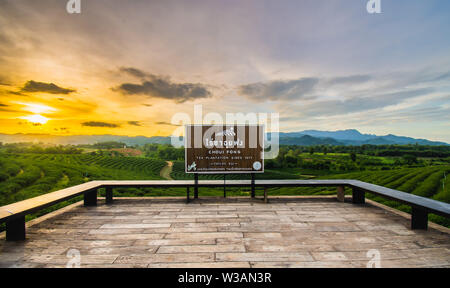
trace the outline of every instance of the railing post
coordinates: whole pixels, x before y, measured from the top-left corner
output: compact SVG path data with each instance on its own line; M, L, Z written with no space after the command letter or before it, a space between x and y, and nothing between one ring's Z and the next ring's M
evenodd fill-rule
M110 204L113 203L113 188L111 187L106 187L106 191L105 196L106 200L106 204Z
M194 175L194 180L195 184L194 189L194 199L198 199L198 175L196 172Z
M6 222L6 240L9 241L16 241L25 240L26 238L25 220L25 216L23 216L10 220Z
M92 190L84 192L84 206L96 206L97 204L97 190L95 189L93 190Z
M255 173L251 173L251 198L255 198Z
M264 202L267 203L268 203L268 197L267 192L268 188L266 187L264 187Z
M411 225L411 229L416 230L427 230L428 226L428 213L425 209L415 208L417 207L412 207Z
M365 193L362 189L354 187L352 190L352 202L355 204L364 204L365 202Z
M338 186L337 189L337 198L339 202L344 202L345 200L345 187L343 186Z

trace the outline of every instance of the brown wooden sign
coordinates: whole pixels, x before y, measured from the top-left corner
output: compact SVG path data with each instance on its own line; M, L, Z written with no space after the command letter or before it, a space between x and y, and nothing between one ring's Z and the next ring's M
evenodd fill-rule
M264 152L263 148L264 142L264 129L263 125L187 125L185 133L185 173L260 173L264 172Z

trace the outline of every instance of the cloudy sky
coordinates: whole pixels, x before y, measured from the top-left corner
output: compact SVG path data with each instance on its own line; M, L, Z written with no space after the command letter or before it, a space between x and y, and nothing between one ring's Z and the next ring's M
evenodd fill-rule
M203 104L203 113L279 112L281 131L357 129L365 133L402 135L450 142L450 0L382 0L382 14L367 14L365 0L245 0L169 0L159 1L129 0L81 0L81 14L67 14L65 0L0 0L0 133L49 133L57 135L75 134L170 135L176 127L171 122L172 116L179 111L193 115L194 105Z

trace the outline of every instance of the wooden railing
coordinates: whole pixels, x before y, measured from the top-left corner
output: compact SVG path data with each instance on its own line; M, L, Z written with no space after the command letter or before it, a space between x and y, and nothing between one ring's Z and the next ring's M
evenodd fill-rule
M79 196L84 194L84 206L97 206L97 191L101 188L106 188L106 204L113 203L113 189L121 187L136 188L152 187L157 188L167 188L171 187L186 188L186 201L190 203L190 188L194 189L194 199L198 198L198 187L224 187L224 182L216 180L193 181L177 180L169 181L93 181L46 194L8 205L0 207L0 223L6 222L6 237L7 241L24 240L26 235L25 226L25 216L63 201ZM345 187L352 188L352 203L357 204L365 204L365 192L385 197L408 205L412 207L411 229L428 229L428 214L430 213L450 218L450 204L368 183L356 180L230 180L226 182L226 187L252 187L252 198L255 197L255 187L264 188L264 201L268 202L268 189L275 187L337 187L337 199L344 202Z

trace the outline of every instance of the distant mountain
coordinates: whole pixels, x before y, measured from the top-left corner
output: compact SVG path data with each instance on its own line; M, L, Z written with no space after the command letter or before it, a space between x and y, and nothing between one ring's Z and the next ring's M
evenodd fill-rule
M280 144L283 145L294 145L305 146L324 145L331 145L335 146L340 145L345 145L345 144L336 140L332 138L320 138L307 135L302 135L304 136L296 137L290 137L280 136Z
M390 134L385 136L379 136L371 134L363 134L353 128L349 130L329 131L307 130L299 132L280 133L280 143L283 144L282 138L293 138L300 139L297 141L301 142L300 138L306 135L322 139L332 139L337 140L340 144L329 144L332 145L361 145L365 144L378 145L392 145L396 144L403 145L411 144L428 145L438 146L439 145L449 145L448 143L423 139L419 139L408 137L394 135ZM289 142L296 142L291 139Z
M348 129L350 130L329 131L307 130L300 132L280 133L280 138L281 136L294 137L300 137L304 135L307 135L320 138L332 138L338 140L366 141L370 139L376 137L376 135L368 134L361 134L358 130L352 129Z
M383 136L379 136L371 134L361 134L358 130L352 129L351 130L329 131L307 130L299 132L279 132L280 145L299 145L303 146L322 145L362 145L366 144L377 145L384 145L399 144L404 145L409 144L430 145L438 146L439 145L449 145L447 143L394 135L391 134ZM149 143L162 144L171 144L171 138L163 136L155 136L151 137L139 136L129 137L131 136L105 135L80 135L58 136L46 134L20 134L0 134L0 142L7 143L27 142L59 144L64 145L70 144L74 145L83 144L94 144L100 142L114 141L126 143L129 146L142 145ZM268 134L269 140L272 136Z
M138 145L143 145L148 143L163 144L170 144L170 137L158 136L151 137L139 136L134 137L114 135L80 135L58 136L46 134L0 134L0 142L7 143L27 142L38 143L48 143L60 145L66 145L70 144L74 145L83 144L95 144L95 143L112 141L121 142L131 146Z

